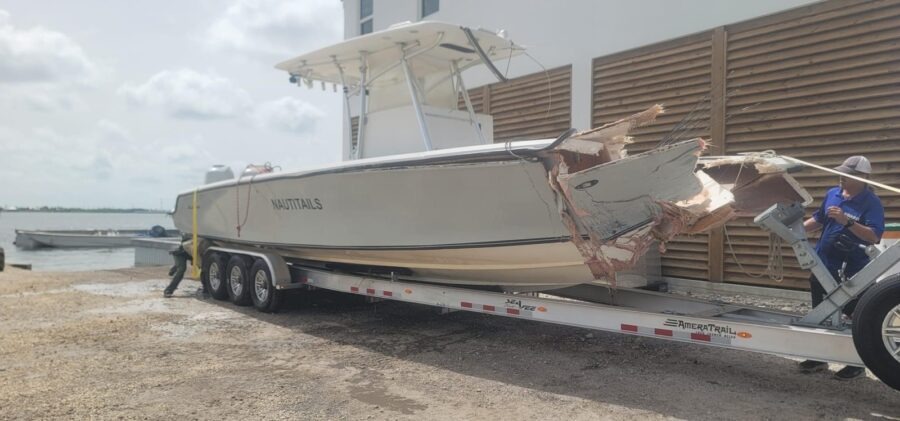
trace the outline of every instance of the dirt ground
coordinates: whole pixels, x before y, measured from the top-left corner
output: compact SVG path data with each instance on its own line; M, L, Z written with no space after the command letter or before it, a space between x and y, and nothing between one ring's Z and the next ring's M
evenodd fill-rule
M290 297L286 310L278 314L261 314L254 310L195 296L196 282L186 281L173 299L164 299L165 268L73 273L35 273L12 269L0 273L0 418L133 419L541 419L900 419L900 394L871 377L840 383L827 372L808 375L798 374L794 360L462 312L440 315L434 309L395 302L364 304L354 297L320 291Z

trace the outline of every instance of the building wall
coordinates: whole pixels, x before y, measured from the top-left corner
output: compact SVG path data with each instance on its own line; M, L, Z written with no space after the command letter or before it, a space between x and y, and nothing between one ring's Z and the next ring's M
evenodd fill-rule
M709 154L734 154L772 150L826 167L835 167L849 155L864 154L873 162L873 179L892 186L900 184L900 83L900 47L900 0L830 0L770 16L717 27L700 33L594 59L594 122L621 118L657 103L665 104L667 112L653 124L632 131L636 143L629 146L629 152L648 150L667 137L683 139L699 136L711 139ZM780 250L771 246L768 234L756 226L750 218L740 218L706 235L686 236L669 243L662 260L664 276L806 289L809 272L800 267L790 247L782 245ZM826 191L837 184L837 176L809 168L794 175L815 199L807 214L820 204ZM900 220L900 194L875 188L883 203L887 222ZM783 257L783 268L777 268L778 256Z
M426 19L497 30L504 29L511 40L528 48L528 53L548 69L572 65L571 125L582 130L591 126L592 58L709 29L713 27L767 14L813 2L809 0L764 0L742 1L704 0L636 0L568 0L564 2L507 0L441 0L439 12L429 15ZM374 0L374 31L383 30L395 23L420 20L420 0ZM359 35L359 0L344 0L345 22L345 39ZM509 64L508 77L517 77L542 71L541 67L528 57L518 57ZM473 69L465 74L467 86L475 87L497 81L483 69ZM350 131L348 126L344 136L349 138Z

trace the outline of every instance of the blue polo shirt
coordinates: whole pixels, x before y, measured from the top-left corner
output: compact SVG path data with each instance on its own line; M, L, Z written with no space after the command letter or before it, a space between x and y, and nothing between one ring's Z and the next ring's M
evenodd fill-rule
M816 245L816 252L832 274L836 274L845 261L847 265L845 273L848 277L852 276L870 262L863 249L854 246L858 244L870 245L859 238L841 224L827 216L827 209L833 206L840 207L848 217L858 223L871 228L880 240L885 228L883 207L879 198L868 188L848 200L842 197L842 190L840 186L832 188L828 191L822 204L813 215L814 219L823 225L821 238ZM835 242L843 233L854 245L849 252L839 250L835 248Z

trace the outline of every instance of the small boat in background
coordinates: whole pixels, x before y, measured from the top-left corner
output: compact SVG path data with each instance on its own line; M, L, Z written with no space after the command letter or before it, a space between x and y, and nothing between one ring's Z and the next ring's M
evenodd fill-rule
M180 231L173 229L168 229L158 225L146 230L110 230L16 230L16 238L14 243L17 247L25 249L52 248L105 248L132 247L132 240L138 238L153 238L180 237Z

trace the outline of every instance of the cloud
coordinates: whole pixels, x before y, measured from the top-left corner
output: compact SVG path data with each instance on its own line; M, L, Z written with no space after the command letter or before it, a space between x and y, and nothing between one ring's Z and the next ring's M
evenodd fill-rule
M101 139L116 142L126 142L130 140L131 136L126 129L114 122L106 119L102 119L98 121L97 126Z
M6 203L18 205L111 206L122 207L134 202L146 207L157 207L160 199L172 200L176 193L200 182L205 168L215 158L201 146L205 139L195 135L152 138L141 138L115 122L108 120L101 120L82 131L60 131L47 127L38 127L21 130L0 125L0 156L13 157L0 166L0 180L17 180L9 185L12 191L6 191ZM109 142L118 142L118 147L110 147Z
M285 97L257 104L252 100L247 92L226 78L207 73L202 73L189 69L165 70L158 73L141 85L126 84L119 89L119 93L136 105L162 108L172 117L198 119L239 118L248 117L250 122L260 129L275 130L293 133L305 133L314 130L316 121L325 115L319 108L305 101L290 97ZM122 138L126 137L113 123L101 121L100 128L106 132L119 133Z
M0 95L3 100L12 103L14 107L25 105L31 110L39 112L78 111L82 111L90 108L78 93L72 91L63 86L53 85L48 85L40 86L32 84L28 84L26 89L22 86L14 87L10 86L8 90Z
M90 82L98 76L99 67L90 60L79 45L64 34L38 26L27 29L18 28L11 23L10 14L0 9L0 82L52 82L63 81Z
M160 150L159 155L163 162L179 164L187 164L198 161L202 158L206 158L208 154L203 153L191 144L189 143L179 143L175 144L167 145Z
M118 92L134 104L162 108L170 115L179 118L202 119L228 118L240 115L252 105L252 101L248 93L226 78L209 73L202 73L189 69L161 71L142 84L138 85L125 84Z
M282 97L282 98L260 104L256 108L253 113L252 118L257 127L264 129L273 129L295 133L303 133L313 131L316 121L325 115L320 109L309 103L292 97Z
M295 55L309 49L340 40L342 36L343 16L341 2L334 0L237 0L229 6L221 16L214 21L207 31L205 40L215 48L231 50L247 54L261 54L283 56Z

